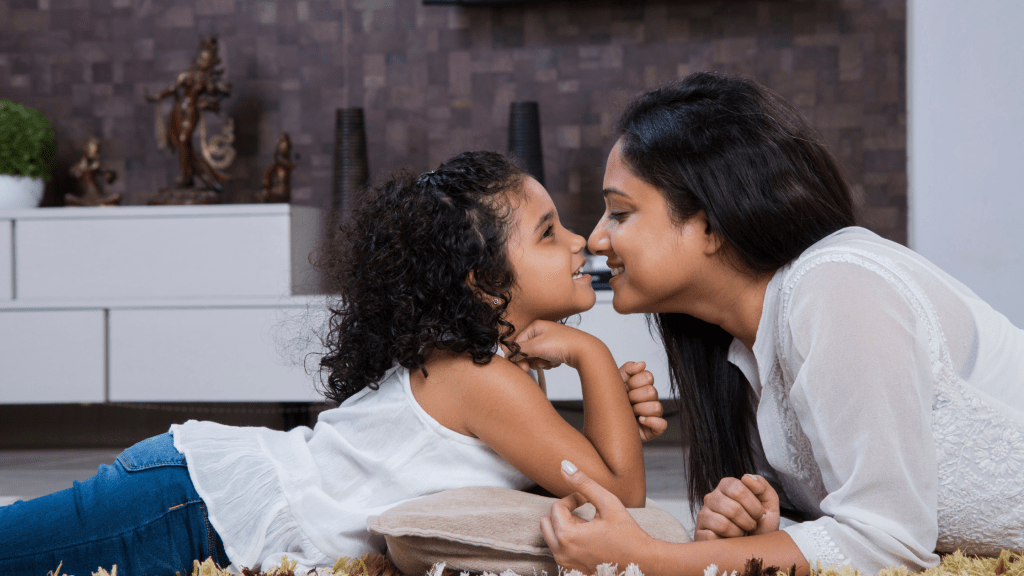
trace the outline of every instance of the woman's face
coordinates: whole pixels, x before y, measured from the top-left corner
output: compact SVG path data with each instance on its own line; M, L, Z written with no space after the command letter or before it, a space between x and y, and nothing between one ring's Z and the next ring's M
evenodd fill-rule
M533 178L526 177L522 195L511 200L515 209L515 221L509 234L508 251L515 275L516 282L508 312L509 320L519 329L536 319L558 320L589 309L595 304L596 296L591 285L591 277L580 272L586 260L582 251L587 242L582 236L572 233L561 225L554 203L543 186Z
M692 312L693 303L703 299L708 286L703 281L715 252L714 237L707 232L706 219L702 211L680 225L672 220L669 206L659 189L635 176L621 158L621 139L611 150L607 162L603 185L604 189L605 212L590 236L588 246L591 252L606 256L613 275L610 285L614 292L613 307L619 313Z

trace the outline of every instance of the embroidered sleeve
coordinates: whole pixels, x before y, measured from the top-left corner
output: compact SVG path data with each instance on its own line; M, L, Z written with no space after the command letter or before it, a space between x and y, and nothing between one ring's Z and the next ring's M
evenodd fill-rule
M811 563L821 559L823 566L848 563L867 574L897 563L921 570L936 563L937 518L936 514L937 462L930 425L933 384L930 328L915 305L917 294L889 264L847 252L820 255L796 268L783 289L780 334L784 380L792 384L785 397L795 417L791 433L809 446L814 466L803 466L805 484L818 483L825 495L818 506L827 517L786 528Z

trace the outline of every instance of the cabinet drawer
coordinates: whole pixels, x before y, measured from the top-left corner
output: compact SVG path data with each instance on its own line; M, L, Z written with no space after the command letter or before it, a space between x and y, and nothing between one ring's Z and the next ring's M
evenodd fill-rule
M4 349L0 352L0 403L62 403L103 402L105 390L105 320L103 310L48 311L16 310L0 310L0 341Z
M323 399L315 390L313 376L307 375L303 368L290 363L292 340L297 333L293 328L305 310L296 308L179 308L175 309L115 310L110 311L110 400L115 402L242 401L317 401Z
M221 216L178 218L174 217L25 219L17 222L15 248L17 295L19 300L69 300L244 297L285 295L291 293L292 275L289 213L243 217Z

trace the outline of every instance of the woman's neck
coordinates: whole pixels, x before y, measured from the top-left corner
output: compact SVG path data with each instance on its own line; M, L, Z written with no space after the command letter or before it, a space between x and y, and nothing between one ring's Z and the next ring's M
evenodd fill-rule
M721 270L707 283L702 297L690 302L685 313L719 326L752 350L757 334L768 284L774 273L751 275L729 267Z

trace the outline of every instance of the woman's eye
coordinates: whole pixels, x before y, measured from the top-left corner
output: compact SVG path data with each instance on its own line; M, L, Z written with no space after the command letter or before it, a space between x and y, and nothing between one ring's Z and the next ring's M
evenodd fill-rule
M627 217L629 213L624 211L619 212L609 212L609 218L613 220L621 222Z

